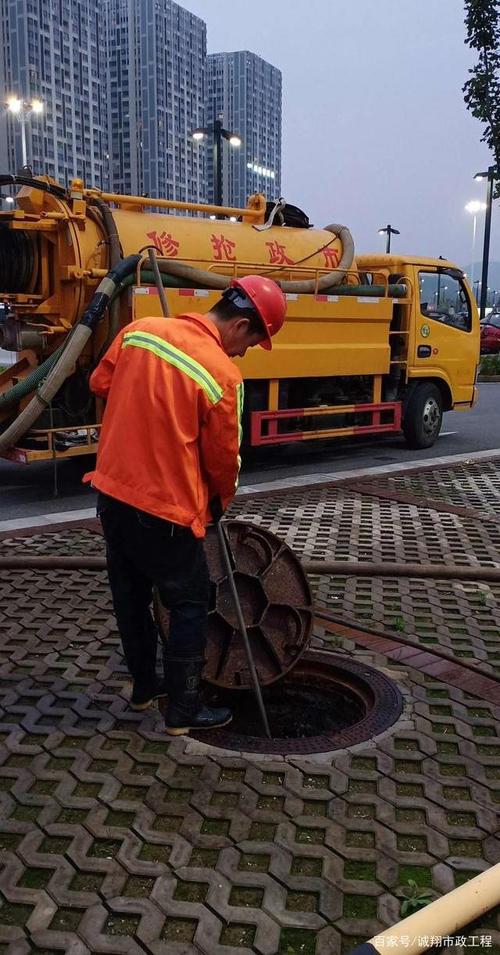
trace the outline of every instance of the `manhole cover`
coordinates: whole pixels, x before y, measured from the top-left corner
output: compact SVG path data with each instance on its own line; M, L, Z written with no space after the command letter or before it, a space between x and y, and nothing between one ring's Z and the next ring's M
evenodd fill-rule
M248 752L288 755L327 752L356 744L379 734L395 723L402 711L402 697L395 684L380 672L357 662L326 652L308 650L279 683L264 689L264 696L272 737L271 741L264 737L254 698L250 691L217 691L212 693L211 700L230 706L233 712L233 722L226 728L192 735L201 741L220 748Z
M290 547L270 532L257 526L237 521L225 521L235 566L235 580L260 684L266 686L280 679L294 666L309 643L313 622L312 596L306 576L299 560ZM221 561L216 530L210 527L205 543L211 581L211 599L204 680L220 688L249 688L251 681L244 645L240 634L226 570ZM168 613L156 598L155 613L162 635L168 640Z

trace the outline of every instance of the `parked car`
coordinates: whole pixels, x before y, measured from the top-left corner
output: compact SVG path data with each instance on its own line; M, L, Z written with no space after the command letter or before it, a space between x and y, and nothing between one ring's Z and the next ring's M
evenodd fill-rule
M485 318L481 324L480 333L480 347L481 353L491 354L500 352L500 310L495 309L491 311L489 315Z

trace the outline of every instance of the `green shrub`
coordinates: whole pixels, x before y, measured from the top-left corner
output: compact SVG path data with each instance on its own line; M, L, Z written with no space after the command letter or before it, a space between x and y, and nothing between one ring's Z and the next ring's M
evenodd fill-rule
M500 353L495 355L485 355L481 356L481 362L479 371L480 375L489 376L495 376L500 375Z

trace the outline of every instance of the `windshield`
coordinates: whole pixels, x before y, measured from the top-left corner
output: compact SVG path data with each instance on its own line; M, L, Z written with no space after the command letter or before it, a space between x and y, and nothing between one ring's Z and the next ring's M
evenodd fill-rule
M421 314L425 317L462 331L470 331L472 316L469 301L462 280L450 272L441 271L433 272L426 272L422 270L419 275L420 308Z

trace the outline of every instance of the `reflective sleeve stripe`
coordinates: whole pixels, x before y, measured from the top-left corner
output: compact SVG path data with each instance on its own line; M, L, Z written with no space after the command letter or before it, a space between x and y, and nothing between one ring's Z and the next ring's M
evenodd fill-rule
M125 334L122 347L133 346L142 348L151 352L184 373L198 384L204 391L212 404L218 403L223 398L223 390L209 372L199 363L190 356L158 336L149 333L133 331Z
M243 382L236 384L237 419L238 421L238 439L239 445L241 445L243 436L243 429L242 420L244 397L244 386Z
M238 445L241 446L243 435L242 415L243 411L244 395L244 384L242 382L236 385L236 406L238 425ZM238 488L239 478L239 474L241 467L241 457L238 453L237 458L237 471L235 483L235 487Z

